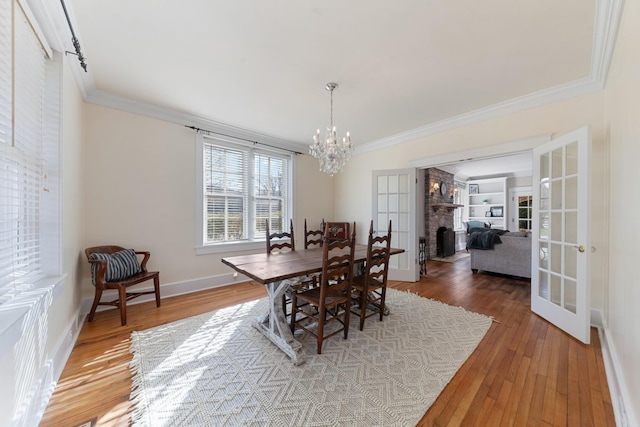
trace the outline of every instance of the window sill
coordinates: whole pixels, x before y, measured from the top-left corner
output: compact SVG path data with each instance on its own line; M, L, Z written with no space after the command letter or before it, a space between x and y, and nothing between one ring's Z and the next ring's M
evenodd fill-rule
M0 306L0 359L3 359L6 355L15 345L25 332L28 332L33 326L48 309L61 290L61 286L66 276L46 277L37 282L33 289L23 292L12 300Z
M241 251L258 250L264 250L266 243L263 241L257 241L255 242L239 242L219 244L214 245L200 246L195 247L196 255L202 255L218 253L225 253Z

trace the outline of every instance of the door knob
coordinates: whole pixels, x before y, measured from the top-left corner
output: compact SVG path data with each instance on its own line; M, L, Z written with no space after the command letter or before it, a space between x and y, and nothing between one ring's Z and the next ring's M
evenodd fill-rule
M578 245L580 246L576 246L579 252L583 253L584 251L585 253L585 247L582 245Z

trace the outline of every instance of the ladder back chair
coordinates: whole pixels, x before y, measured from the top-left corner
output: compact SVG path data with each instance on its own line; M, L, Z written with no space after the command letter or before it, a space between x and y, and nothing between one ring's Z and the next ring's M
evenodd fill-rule
M325 223L323 219L321 223L321 228L316 230L308 230L307 225L307 221L305 217L304 226L304 245L305 249L309 249L311 247L321 247L324 233Z
M288 249L295 252L295 241L294 237L293 222L290 218L290 227L289 232L281 231L271 233L269 219L266 219L266 246L267 254L270 255L276 250L280 251L284 249ZM283 240L279 240L272 242L272 239L283 239L288 237L289 241Z
M295 239L293 223L292 219L290 219L289 228L289 232L284 231L271 233L269 220L267 218L266 223L266 231L267 253L268 255L285 250L295 251ZM290 279L290 286L282 296L282 305L285 318L289 315L287 307L291 305L291 294L312 286L312 279L305 276L300 278ZM288 237L289 241L285 241L281 240L273 241L273 239L283 239Z
M323 343L325 339L342 332L345 340L348 336L351 299L351 289L353 278L353 264L356 241L354 223L351 237L344 240L330 240L329 224L326 225L323 244L323 260L319 286L292 294L292 314L290 320L290 326L293 332L298 328L316 337L317 345L317 353L321 354ZM337 327L324 329L329 324Z
M156 306L161 307L160 294L159 271L147 271L147 263L150 257L150 251L137 251L113 245L86 248L85 253L91 266L92 282L95 288L94 300L87 320L92 323L98 305L110 305L119 308L122 326L126 325L126 303L130 300L146 294L155 294ZM154 283L153 290L146 291L126 292L130 286L139 284L152 279ZM114 289L118 291L118 299L107 302L101 302L102 292L109 289ZM143 256L142 262L138 262L138 256Z
M382 236L374 236L373 219L370 224L367 248L367 254L363 274L354 277L353 286L353 297L357 311L352 307L353 313L358 315L360 319L359 329L363 330L365 319L378 314L381 322L385 311L385 303L390 254L392 226L391 220L389 221L387 234Z
M347 222L327 222L326 226L328 230L328 241L340 240L344 240L349 239L350 233L349 226L351 225ZM326 229L325 232L326 235Z

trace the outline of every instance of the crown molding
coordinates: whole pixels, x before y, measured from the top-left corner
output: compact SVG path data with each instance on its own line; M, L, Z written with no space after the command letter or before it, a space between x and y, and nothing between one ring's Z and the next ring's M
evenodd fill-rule
M409 162L409 166L417 168L440 167L443 165L449 165L455 170L455 163L505 156L530 150L551 140L551 132L543 134L508 142L501 143L479 148L459 151L414 160Z
M623 10L624 0L598 0L596 4L596 12L594 24L594 35L590 71L590 75L585 78L529 94L487 107L479 109L421 127L367 143L356 146L354 150L354 154L369 152L422 138L464 126L556 102L598 91L604 89L609 68L615 45L619 25Z
M285 150L304 153L308 152L309 146L307 145L244 129L187 113L164 107L138 101L100 90L92 90L87 96L85 101L94 104L132 113L181 125L198 127L213 133L217 133L234 138L243 139L274 146Z
M354 155L373 151L422 138L464 126L601 90L605 87L609 67L623 10L624 0L597 0L594 27L594 35L590 73L588 77L479 109L437 122L354 147ZM174 123L199 127L212 131L277 146L292 151L307 152L309 145L300 142L283 140L279 138L171 109L137 101L96 89L90 65L88 72L84 72L73 58L69 58L72 62L70 66L82 96L86 102L129 112ZM27 0L53 48L62 52L73 51L69 29L66 25L61 7L52 7L53 2L41 0ZM66 6L74 29L78 29L72 7ZM77 34L79 40L82 40L81 34Z

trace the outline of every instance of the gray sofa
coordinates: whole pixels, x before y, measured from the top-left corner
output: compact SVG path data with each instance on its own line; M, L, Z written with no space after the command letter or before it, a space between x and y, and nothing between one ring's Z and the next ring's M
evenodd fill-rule
M470 253L470 263L472 272L476 273L480 270L527 278L531 278L531 244L532 242L530 233L522 232L508 232L499 236L502 243L496 243L493 249L469 249Z

